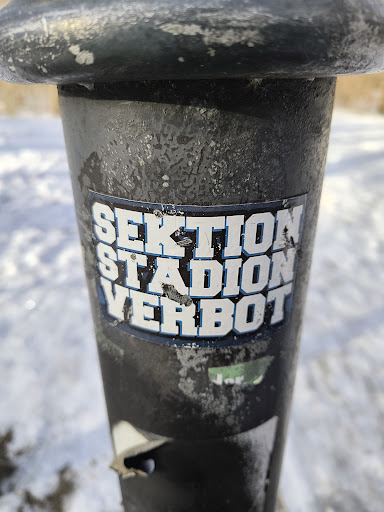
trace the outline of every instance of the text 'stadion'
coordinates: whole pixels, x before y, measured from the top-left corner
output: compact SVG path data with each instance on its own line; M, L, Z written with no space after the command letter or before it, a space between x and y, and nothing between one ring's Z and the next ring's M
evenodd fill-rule
M305 196L279 201L257 204L205 207L165 205L133 202L91 192L90 199L101 302L105 317L119 327L140 337L159 343L202 346L243 343L267 333L283 324L289 312L304 215Z

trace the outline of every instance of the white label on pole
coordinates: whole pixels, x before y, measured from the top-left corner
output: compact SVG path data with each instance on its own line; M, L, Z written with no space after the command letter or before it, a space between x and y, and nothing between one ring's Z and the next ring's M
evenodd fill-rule
M91 192L89 197L100 300L105 318L118 327L139 337L158 343L188 346L221 346L245 343L256 337L266 336L285 325L289 317L302 233L306 196L265 203L206 207L153 204L126 200Z

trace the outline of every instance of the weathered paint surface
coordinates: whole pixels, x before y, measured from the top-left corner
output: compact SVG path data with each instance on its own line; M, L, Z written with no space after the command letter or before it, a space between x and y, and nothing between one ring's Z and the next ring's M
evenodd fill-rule
M375 0L349 0L337 3L332 0L256 0L195 0L192 6L190 1L159 0L155 3L114 0L57 0L49 2L31 2L27 0L14 0L0 12L0 75L3 80L27 83L95 83L104 81L242 77L316 77L380 71L384 68L384 4Z
M319 202L333 95L334 79L308 80L237 80L127 83L89 88L74 86L60 88L61 104L77 214L98 344L111 426L125 420L141 433L173 440L145 453L149 470L156 469L148 478L127 478L122 484L125 506L131 512L140 500L146 500L142 507L149 512L183 510L183 506L208 511L209 503L220 503L220 510L251 510L257 512L273 510L297 355L299 334ZM256 333L244 344L235 346L189 345L151 343L118 327L119 319L109 322L100 307L98 260L95 250L96 232L89 206L90 191L123 200L179 206L191 205L200 208L263 203L280 200L282 211L290 209L288 199L306 195L305 218L297 260L296 281L289 319L282 329L269 333ZM247 378L252 384L214 383L208 369L232 367L249 370ZM279 418L272 440L272 453L252 443L253 433L275 417ZM184 286L160 289L169 301L185 303L188 296ZM176 250L189 250L194 235L174 232ZM205 481L204 492L193 491L193 501L181 481L200 482ZM152 213L157 223L167 218L164 208L159 206ZM145 255L139 251L128 261L131 266ZM231 489L229 503L220 491L223 487ZM131 473L135 472L137 460L128 457ZM273 475L268 485L264 480L269 471ZM142 451L146 443L134 448ZM284 243L291 237L281 235Z

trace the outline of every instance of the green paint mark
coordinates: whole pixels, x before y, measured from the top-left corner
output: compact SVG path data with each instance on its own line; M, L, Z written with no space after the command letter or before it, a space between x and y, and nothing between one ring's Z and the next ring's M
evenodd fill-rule
M263 381L265 374L274 358L271 356L266 356L256 360L229 366L210 368L208 370L210 380L217 385L227 384L250 385L248 384L257 385Z

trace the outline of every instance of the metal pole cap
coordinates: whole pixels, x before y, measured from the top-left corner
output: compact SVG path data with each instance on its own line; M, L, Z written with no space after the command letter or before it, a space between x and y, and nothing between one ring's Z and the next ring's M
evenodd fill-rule
M347 74L377 72L384 69L384 3L377 0L143 0L136 1L109 0L13 0L0 13L0 78L10 82L33 83L77 83L140 80L248 77L260 78L267 77L320 77Z

